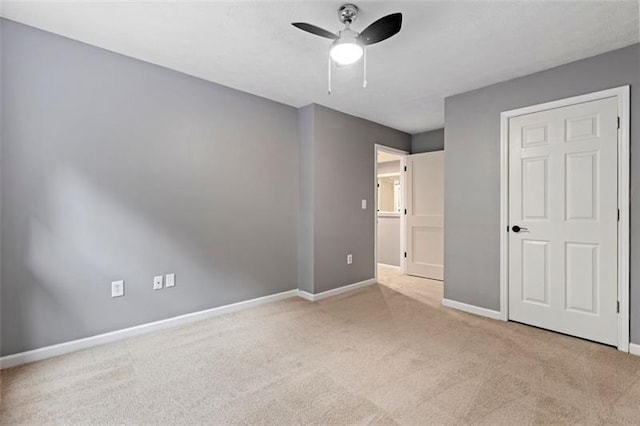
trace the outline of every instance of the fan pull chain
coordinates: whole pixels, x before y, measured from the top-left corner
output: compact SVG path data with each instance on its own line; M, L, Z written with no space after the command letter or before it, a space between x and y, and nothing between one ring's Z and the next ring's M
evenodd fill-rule
M363 63L363 88L366 88L367 86L367 51L365 46L363 49L364 51L363 56L364 54Z
M328 60L328 93L330 96L331 92L331 58L329 55Z

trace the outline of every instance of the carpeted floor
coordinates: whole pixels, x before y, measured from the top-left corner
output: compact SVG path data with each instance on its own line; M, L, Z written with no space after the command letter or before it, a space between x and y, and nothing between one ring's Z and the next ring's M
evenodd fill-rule
M522 325L491 320L441 307L442 283L403 276L389 270L380 271L380 281L385 283L314 303L297 298L123 341L12 369L1 371L1 423L124 424L355 424L413 424L454 423L517 424L540 423L640 423L640 357L629 356L608 347Z

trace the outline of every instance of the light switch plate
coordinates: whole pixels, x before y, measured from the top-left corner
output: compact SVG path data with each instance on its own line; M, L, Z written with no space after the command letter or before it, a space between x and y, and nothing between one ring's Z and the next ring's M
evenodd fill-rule
M124 280L114 281L111 284L111 296L112 298L125 296L124 295L124 283Z
M165 279L165 287L167 288L176 286L175 285L175 274L173 273L169 274L166 274Z
M348 254L347 257L347 264L351 265L353 261L352 254Z
M163 276L155 276L153 282L153 288L154 290L158 290L163 288Z
M367 207L367 201L366 199L362 199L361 205L363 210L365 210Z

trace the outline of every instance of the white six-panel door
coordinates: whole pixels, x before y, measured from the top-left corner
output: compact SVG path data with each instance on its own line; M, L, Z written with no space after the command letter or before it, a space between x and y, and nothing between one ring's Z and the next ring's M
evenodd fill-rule
M617 125L617 99L614 97L510 118L509 126L509 319L612 345L617 343ZM514 233L514 225L523 228Z
M407 274L439 280L443 279L443 237L444 224L443 220L444 190L444 151L416 154L407 156L407 170L406 174L407 196L406 202L407 212L407 239L407 253L406 266Z

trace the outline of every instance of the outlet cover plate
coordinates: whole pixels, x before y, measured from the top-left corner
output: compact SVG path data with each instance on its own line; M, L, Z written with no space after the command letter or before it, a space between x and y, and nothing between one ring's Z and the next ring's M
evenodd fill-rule
M153 289L155 290L159 290L163 288L163 276L155 276L153 282Z
M124 295L124 283L124 280L114 281L111 284L111 296L112 298L125 296Z
M353 261L352 254L348 254L347 257L347 264L351 265Z
M169 274L166 274L165 279L166 284L165 285L166 288L173 287L175 286L175 274L173 273Z

